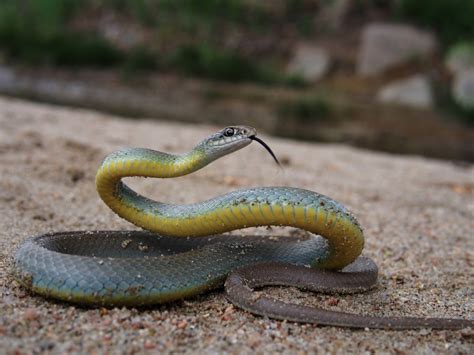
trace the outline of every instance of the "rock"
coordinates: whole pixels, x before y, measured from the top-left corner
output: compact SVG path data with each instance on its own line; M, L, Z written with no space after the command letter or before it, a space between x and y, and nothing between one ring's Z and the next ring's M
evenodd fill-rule
M460 73L458 72L474 69L474 43L460 43L449 49L446 61L446 65L452 73Z
M362 39L362 44L359 55L357 70L358 74L365 76L378 74L393 66L404 62L415 57L431 55L435 50L437 45L434 37L431 33L419 30L411 26L394 24L375 23L369 25L363 30Z
M433 96L429 81L427 77L423 75L417 75L409 78L393 82L381 88L377 95L377 101L388 103L395 103L420 108L428 108L433 106Z
M15 77L15 73L13 69L0 65L0 88L1 88L9 84Z
M459 72L456 76L453 83L452 90L452 94L455 101L461 106L465 109L471 110L474 109L474 68Z
M327 51L319 47L311 45L299 45L297 48L294 56L288 66L288 73L299 75L303 78L309 81L316 81L322 78L328 71L330 64L330 59Z

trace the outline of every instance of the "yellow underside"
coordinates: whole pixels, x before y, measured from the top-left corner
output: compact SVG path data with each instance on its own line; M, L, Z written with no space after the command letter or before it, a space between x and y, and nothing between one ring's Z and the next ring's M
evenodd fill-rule
M233 205L191 217L170 218L141 211L134 207L125 205L121 199L115 194L117 184L123 176L171 177L183 175L189 171L193 170L192 162L186 165L170 165L138 161L114 161L101 165L96 177L96 184L99 195L110 208L121 217L142 228L161 234L179 237L202 236L213 234L217 234L247 227L272 225L297 227L322 236L328 240L331 251L330 256L324 264L319 266L332 269L340 269L355 260L360 254L364 245L364 239L361 229L347 218L338 218L337 214L322 207L294 206L275 204L257 204L253 205L243 204Z

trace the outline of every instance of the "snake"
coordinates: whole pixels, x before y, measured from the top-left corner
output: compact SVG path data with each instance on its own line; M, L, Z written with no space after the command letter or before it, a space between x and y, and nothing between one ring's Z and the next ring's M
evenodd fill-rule
M294 286L304 290L337 294L369 291L377 285L378 269L374 261L361 255L364 245L363 230L353 214L340 203L317 192L291 187L260 187L238 190L201 202L183 205L155 201L139 194L126 185L122 179L129 177L176 178L197 171L221 157L239 150L256 140L279 162L270 147L258 137L255 128L246 126L229 126L207 137L187 153L171 154L143 148L125 148L109 154L101 163L96 175L96 188L101 199L116 214L143 229L127 231L70 231L47 233L28 238L22 243L14 255L13 272L18 282L32 292L49 298L85 306L123 306L136 307L160 304L194 296L225 285L227 298L238 307L258 315L297 322L309 322L321 325L363 328L402 329L420 328L457 329L474 326L474 321L466 319L411 317L379 317L336 311L284 302L253 290L266 286ZM301 229L309 233L302 237L280 236L237 235L227 232L257 226L287 226Z

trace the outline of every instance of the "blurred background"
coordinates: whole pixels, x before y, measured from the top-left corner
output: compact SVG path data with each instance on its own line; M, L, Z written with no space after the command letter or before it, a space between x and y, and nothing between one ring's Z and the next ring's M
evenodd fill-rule
M59 104L86 107L131 117L141 117L221 125L248 124L273 135L311 141L340 142L366 148L404 154L413 154L465 162L474 162L474 0L75 0L1 0L0 5L0 94Z

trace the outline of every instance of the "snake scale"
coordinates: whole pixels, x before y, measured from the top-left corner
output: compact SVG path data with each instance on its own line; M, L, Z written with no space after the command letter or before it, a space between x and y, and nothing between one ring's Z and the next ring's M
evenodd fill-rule
M231 126L206 138L191 151L179 156L147 149L132 148L120 150L107 156L100 165L96 177L96 188L101 198L116 214L147 231L97 231L59 232L40 235L26 240L19 248L14 257L14 273L21 284L38 294L64 301L85 305L118 306L141 306L167 302L195 295L225 285L228 298L238 306L257 314L291 321L360 328L404 329L425 327L449 329L473 327L474 321L461 319L371 317L291 304L253 293L253 288L269 285L288 285L319 292L346 293L366 291L376 285L378 270L372 259L360 257L364 244L363 232L356 219L344 206L330 198L308 190L286 187L262 187L235 191L206 201L187 205L175 205L152 200L138 194L123 183L122 178L136 176L163 178L172 178L190 174L217 159L242 148L254 141L261 143L278 162L269 147L257 137L255 128L244 126ZM313 236L296 240L289 237L269 237L220 235L225 232L249 227L270 225L296 227L311 232Z

